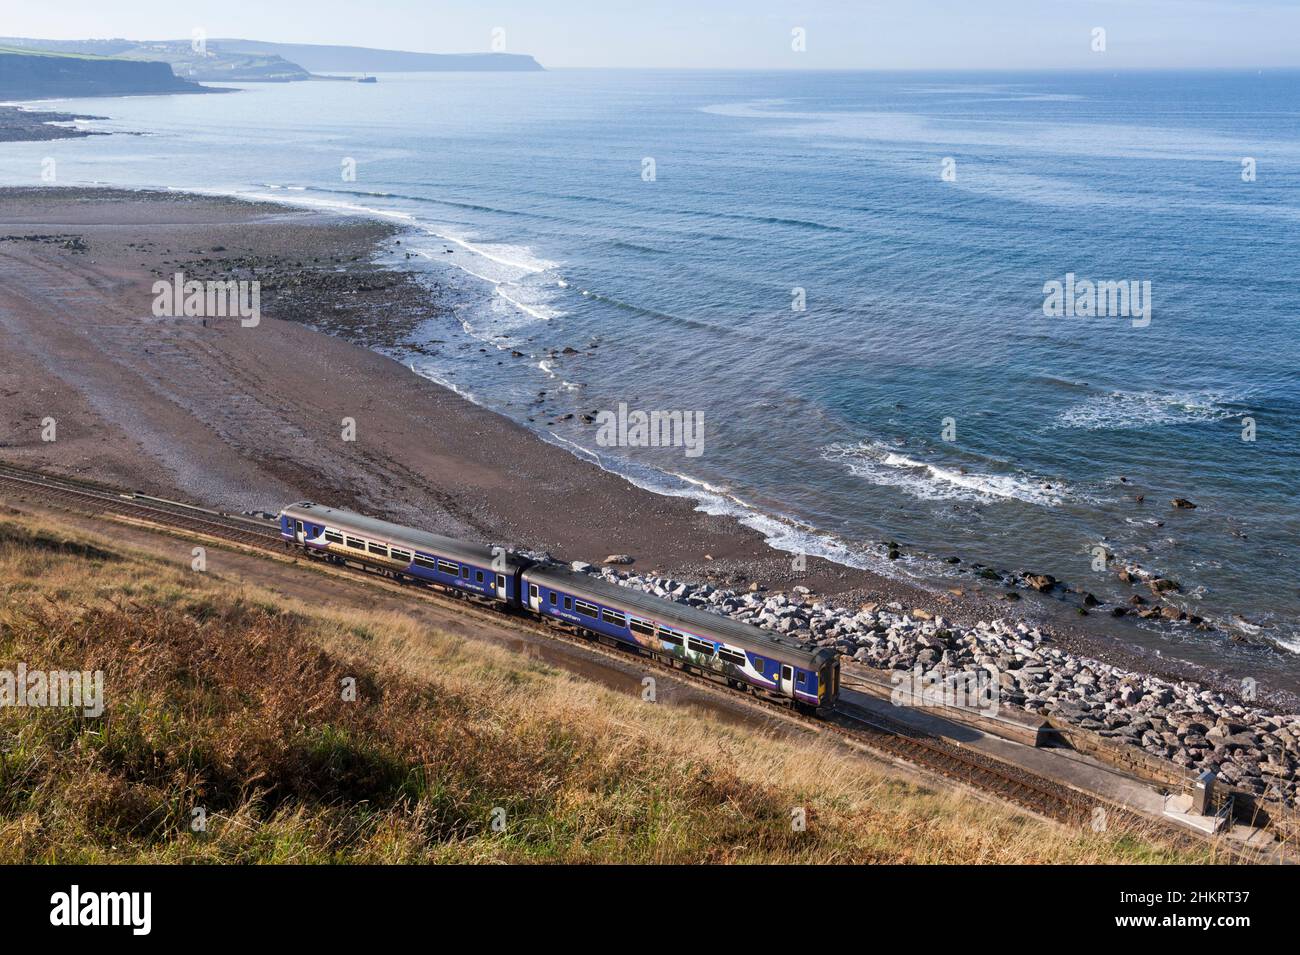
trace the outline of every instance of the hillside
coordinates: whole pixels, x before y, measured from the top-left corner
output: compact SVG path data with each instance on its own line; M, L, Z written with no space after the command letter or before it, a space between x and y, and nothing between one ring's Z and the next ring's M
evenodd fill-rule
M0 46L0 99L30 99L71 96L89 96L161 93L204 93L212 90L178 78L167 63L138 61L74 53L54 53L21 48Z
M196 81L255 82L285 82L311 79L310 72L278 55L230 51L216 44L209 44L203 53L195 52L188 40L138 44L119 54L123 58L161 61L170 64L176 76Z
M0 517L0 660L25 662L26 672L71 668L103 672L102 716L60 707L0 707L0 863L341 862L924 862L928 863L1206 861L1153 844L1144 833L1075 831L1023 816L980 799L928 787L830 744L717 721L690 707L644 702L502 648L421 624L407 612L348 602L329 576L262 559L265 574L308 573L337 599L308 601L189 570L189 542L155 536L149 550L78 531L56 519L7 513ZM792 806L806 810L806 830L790 826ZM212 550L210 568L229 559ZM354 680L355 700L339 691Z
M497 53L439 54L373 49L360 47L278 43L239 39L208 39L203 56L192 51L190 40L142 41L111 39L65 41L24 38L0 38L0 45L65 53L161 60L172 64L177 75L201 81L278 81L310 79L312 73L352 73L450 71L539 71L544 68L529 55Z
M219 39L210 42L223 50L235 52L273 54L282 56L312 72L410 72L433 71L540 71L544 68L531 56L522 54L493 53L439 54L385 50L359 47L274 43L237 39Z

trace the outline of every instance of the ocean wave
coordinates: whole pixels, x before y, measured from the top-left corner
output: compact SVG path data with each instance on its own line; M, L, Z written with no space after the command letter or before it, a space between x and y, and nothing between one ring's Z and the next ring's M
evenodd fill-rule
M1068 408L1057 417L1056 427L1089 430L1137 430L1156 427L1217 422L1237 418L1241 411L1228 406L1240 400L1220 392L1198 392L1114 391L1106 394L1093 396Z
M682 473L637 466L599 453L552 431L538 431L543 439L587 460L639 488L666 497L684 498L695 501L697 511L714 516L729 517L759 533L770 548L787 553L819 558L851 568L870 571L885 577L907 578L923 586L943 573L942 564L911 554L894 561L842 540L795 518L762 510L727 489Z
M925 462L901 453L896 449L880 442L862 442L858 444L831 444L821 449L821 459L842 465L849 473L878 485L898 488L921 500L950 500L977 503L991 503L1010 500L1046 507L1057 506L1077 496L1060 482L1025 474L1002 474L973 472L957 466L943 466Z

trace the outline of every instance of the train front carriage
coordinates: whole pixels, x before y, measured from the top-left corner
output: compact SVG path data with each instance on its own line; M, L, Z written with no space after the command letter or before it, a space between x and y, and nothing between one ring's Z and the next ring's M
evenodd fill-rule
M522 578L524 606L544 618L607 642L642 652L765 697L786 700L810 710L831 705L838 689L838 655L828 648L810 652L788 638L742 622L553 565L534 565L525 570Z

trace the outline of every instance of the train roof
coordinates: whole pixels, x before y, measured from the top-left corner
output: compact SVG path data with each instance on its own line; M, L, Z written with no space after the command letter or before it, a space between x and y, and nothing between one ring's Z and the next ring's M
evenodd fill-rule
M481 566L490 566L495 554L493 546L469 542L426 532L344 510L309 502L300 502L285 507L283 513L297 520L313 520L342 531L349 531L372 540L434 555ZM512 572L520 566L519 560L507 551L506 564Z
M794 662L800 662L811 668L818 668L833 651L823 648L810 651L788 636L632 588L618 585L596 576L577 572L563 566L539 564L529 568L524 575L528 581L546 584L571 593L586 594L612 608L700 636L709 636L756 653L773 655L773 647L779 648L781 655Z

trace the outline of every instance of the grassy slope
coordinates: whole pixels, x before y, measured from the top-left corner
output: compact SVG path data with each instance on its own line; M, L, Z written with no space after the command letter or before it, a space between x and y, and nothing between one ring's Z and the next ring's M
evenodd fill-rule
M71 53L48 51L23 47L9 47L0 45L0 54L40 57L53 57L57 58L101 61L118 58L108 57L92 54Z
M99 720L61 709L0 709L0 862L487 862L1025 862L1199 861L1158 848L1143 834L1072 832L976 800L907 783L823 744L811 747L712 722L689 710L642 703L503 650L414 627L401 615L307 608L45 524L0 516L0 669L104 669L107 707ZM791 832L791 808L807 807L808 831ZM208 812L207 834L189 831L195 805ZM342 678L357 679L358 702L340 700ZM506 810L504 833L487 825L496 806Z

